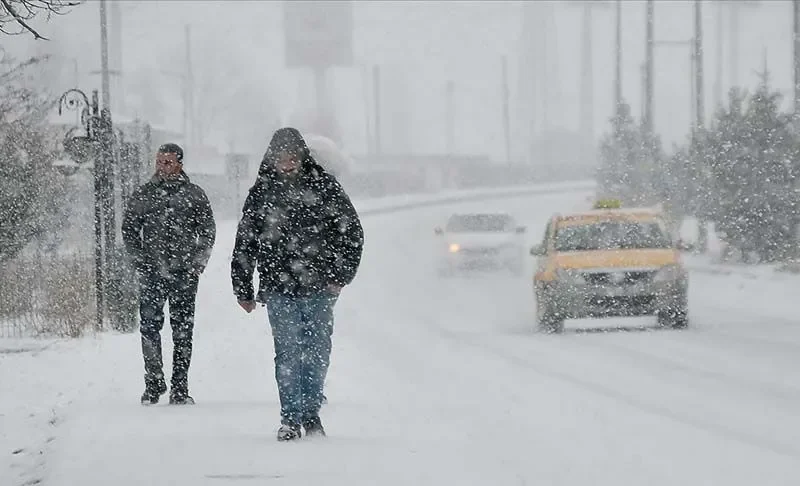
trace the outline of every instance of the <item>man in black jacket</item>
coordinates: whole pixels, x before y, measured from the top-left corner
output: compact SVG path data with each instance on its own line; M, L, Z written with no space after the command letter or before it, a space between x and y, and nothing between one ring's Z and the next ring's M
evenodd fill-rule
M161 332L164 322L164 305L168 300L174 348L170 396L170 404L193 404L195 400L188 394L188 374L192 353L195 306L199 277L207 265L216 236L216 227L210 203L204 190L191 182L183 170L183 151L178 145L169 143L160 146L156 158L156 172L151 180L136 190L129 199L123 218L122 234L125 245L139 276L140 286L140 329L145 371L145 389L140 402L145 405L158 403L159 397L167 391L163 370Z
M295 128L282 128L275 132L260 167L258 180L250 190L239 222L231 266L233 289L240 306L249 314L259 302L266 304L275 350L275 373L281 404L281 424L278 441L298 439L304 426L307 435L326 435L318 413L323 399L322 391L330 361L334 306L343 287L351 283L360 264L364 237L358 214L339 182L313 159L300 133ZM253 273L257 267L259 275L259 292L254 294Z

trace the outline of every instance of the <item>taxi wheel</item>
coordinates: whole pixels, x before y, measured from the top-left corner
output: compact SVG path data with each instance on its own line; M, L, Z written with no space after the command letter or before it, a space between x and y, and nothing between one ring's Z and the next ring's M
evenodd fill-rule
M539 318L539 323L538 323L540 332L551 334L561 334L564 330L564 319L555 317L550 315L545 315L544 318Z
M537 323L540 332L551 334L554 333L562 333L564 329L564 317L555 312L552 308L547 297L537 293Z
M671 308L670 310L662 311L657 314L657 320L660 327L669 327L675 329L684 329L688 327L688 311L684 309L677 310Z

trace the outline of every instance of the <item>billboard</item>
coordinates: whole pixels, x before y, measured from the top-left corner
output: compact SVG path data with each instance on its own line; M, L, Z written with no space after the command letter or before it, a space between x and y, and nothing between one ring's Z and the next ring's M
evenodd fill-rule
M325 68L335 66L351 66L353 62L353 1L312 1L290 0L283 2L285 50L285 65L290 68L301 67L310 67Z

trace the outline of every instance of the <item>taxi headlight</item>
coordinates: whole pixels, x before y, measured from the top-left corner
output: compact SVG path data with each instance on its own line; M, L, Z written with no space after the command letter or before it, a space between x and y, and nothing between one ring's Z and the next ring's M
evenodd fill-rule
M455 243L451 243L448 248L449 252L454 253L458 252L461 248L459 244Z
M558 269L556 272L559 281L563 283L575 285L585 285L586 281L583 277L580 272L573 270L562 269Z
M680 265L675 264L672 264L661 267L656 273L653 280L655 282L672 282L680 279L683 275L683 270Z

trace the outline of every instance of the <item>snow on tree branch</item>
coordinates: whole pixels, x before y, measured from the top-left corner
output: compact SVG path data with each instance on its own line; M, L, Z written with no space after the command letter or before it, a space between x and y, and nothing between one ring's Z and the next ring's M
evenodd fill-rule
M52 167L52 141L44 121L48 111L53 108L55 100L48 94L30 87L29 79L37 74L33 70L42 60L37 58L19 62L6 55L1 55L0 62L0 226L0 262L13 258L19 252L32 240L53 229L52 216L58 214L59 189L52 192L51 188L60 188L60 181Z
M83 0L0 0L0 33L8 35L17 35L25 33L31 33L37 39L48 40L42 35L29 23L38 16L44 16L47 21L54 15L59 15L67 13L67 9L81 4Z

